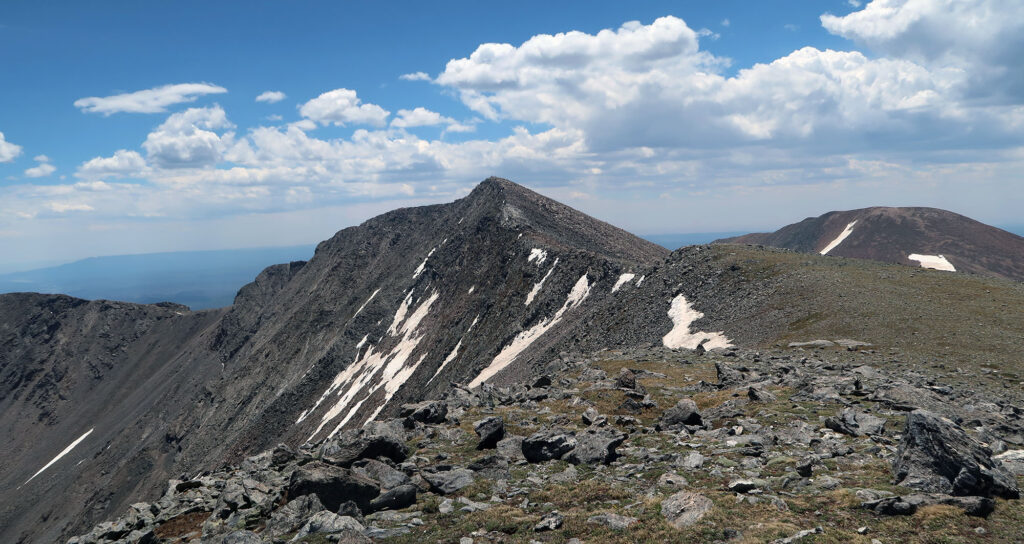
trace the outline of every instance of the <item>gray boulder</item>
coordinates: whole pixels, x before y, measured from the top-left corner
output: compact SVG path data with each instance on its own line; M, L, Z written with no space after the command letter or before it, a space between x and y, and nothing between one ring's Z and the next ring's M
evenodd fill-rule
M367 459L358 461L352 465L352 469L353 473L366 477L378 483L382 489L390 489L411 483L409 476L403 472L394 468L383 462L373 459Z
M433 492L440 494L449 494L454 493L472 484L475 479L475 474L470 470L464 468L443 465L421 471L421 475L430 485Z
M412 427L415 423L434 424L445 423L448 411L448 404L442 401L425 401L420 403L410 404L405 404L401 406L400 417L404 418L404 422L407 427Z
M220 540L220 544L263 544L268 542L259 535L253 532L246 530L232 532L226 535Z
M676 428L683 425L702 425L702 418L693 399L685 398L678 401L675 405L664 412L660 419L660 423L663 428Z
M864 435L879 435L883 433L884 429L885 420L881 418L862 412L859 412L850 408L845 408L838 417L828 417L825 421L825 426L830 429L838 433L845 434L856 437Z
M495 448L505 435L505 431L503 419L497 416L492 416L474 423L474 430L480 439L477 448L478 450Z
M871 510L880 515L913 515L921 506L936 505L947 505L959 508L967 515L979 517L986 517L995 509L995 502L992 498L975 496L959 497L941 494L914 494L903 496L885 497L860 503L862 507Z
M628 528L639 521L637 518L611 513L603 513L592 516L587 519L588 523L603 525L615 530L623 530Z
M566 454L564 460L574 464L609 464L617 458L616 448L626 440L627 435L613 429L592 430L576 435L576 447Z
M331 534L352 531L360 533L366 528L363 525L353 518L346 516L340 516L332 512L326 511L322 511L313 515L301 528L291 541L297 541L314 534Z
M346 467L361 459L389 458L396 463L400 463L408 457L408 449L403 440L396 436L366 428L344 431L326 441L320 448L319 452L321 457L332 464Z
M709 512L713 506L712 501L705 496L695 493L681 491L663 500L661 506L661 512L663 516L670 525L678 529L682 529L696 522Z
M287 489L288 497L315 494L326 509L336 511L342 503L350 500L356 503L362 512L368 512L370 502L380 494L380 489L377 483L365 477L353 473L348 469L314 461L296 469L292 474Z
M970 437L956 423L924 410L916 410L908 415L903 436L893 463L893 471L897 484L928 492L959 496L978 496L1017 499L1020 495L1015 478L1000 464L992 459L991 451L984 445Z
M316 494L307 494L295 498L273 512L266 525L265 532L272 537L278 537L295 532L300 529L304 522L314 514L325 509Z
M404 484L389 490L371 501L368 509L373 512L384 510L397 510L415 504L417 493L417 486L410 484Z
M545 462L554 459L561 459L563 455L571 451L578 445L574 435L561 429L551 429L538 432L524 439L522 443L522 452L526 460L531 463Z

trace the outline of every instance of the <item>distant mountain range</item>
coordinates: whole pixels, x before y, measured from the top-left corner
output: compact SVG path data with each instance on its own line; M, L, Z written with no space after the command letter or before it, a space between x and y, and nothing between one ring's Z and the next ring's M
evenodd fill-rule
M222 307L230 305L239 289L251 281L266 267L276 263L309 259L316 247L311 244L298 246L207 251L175 252L97 257L45 268L4 274L0 274L0 293L20 292L59 293L85 299L106 299L147 304L167 301L185 305L195 310Z
M715 242L763 245L825 255L858 258L950 271L966 272L1024 281L1024 237L945 210L921 207L874 207L847 211L834 211L789 225L771 233L756 233L721 239Z

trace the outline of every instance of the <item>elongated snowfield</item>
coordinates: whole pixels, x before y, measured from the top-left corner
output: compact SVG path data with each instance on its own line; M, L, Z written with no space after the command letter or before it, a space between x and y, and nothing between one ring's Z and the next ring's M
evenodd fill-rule
M911 254L908 257L909 260L918 261L923 269L924 268L955 272L956 270L954 266L942 255L933 255Z
M532 262L536 260L536 263L539 267L546 260L547 256L547 251L542 249L536 248L532 248L528 257L528 262Z
M853 228L857 221L855 220L847 225L845 229L839 234L839 236L829 243L825 248L820 251L820 255L825 255L839 245L853 232Z
M379 287L378 289L373 292L370 296L358 309L353 315L353 319L360 314L363 310L374 298L380 291Z
M674 325L673 329L663 337L663 344L667 347L673 349L683 348L694 349L704 341L705 349L725 348L733 346L723 332L690 332L690 325L695 321L703 317L703 313L694 309L683 295L677 295L672 301L668 314Z
M492 361L469 385L470 388L477 387L511 364L518 356L534 342L559 322L567 311L577 306L589 295L591 287L585 273L576 283L568 295L566 300L562 307L551 317L518 334Z
M25 482L26 484L54 464L71 451L87 437L92 433L94 429L90 429L64 449L45 465L34 474Z
M631 281L636 275L632 273L625 273L620 275L613 287L611 291L613 293L617 292L624 284Z
M558 263L558 258L556 258L551 268L543 277L540 281L533 286L528 294L524 303L527 307L531 304L535 297L540 291L544 284L555 268Z

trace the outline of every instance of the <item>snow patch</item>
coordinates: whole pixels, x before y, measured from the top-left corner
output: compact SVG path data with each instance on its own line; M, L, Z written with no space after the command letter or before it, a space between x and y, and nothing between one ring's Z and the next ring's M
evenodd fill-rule
M663 344L667 347L673 349L681 348L694 349L703 342L705 349L726 348L732 345L727 337L721 332L690 332L690 325L695 321L703 317L703 313L696 310L690 305L683 295L677 295L672 301L668 314L674 325L672 330L662 338Z
M524 305L529 306L532 302L532 301L542 288L545 282L554 270L558 263L558 259L557 257L551 268L540 281L541 282L536 283L528 294L524 303Z
M449 354L435 372L434 374L428 382L428 384L439 375L444 368L457 357L462 344L462 339L460 339L456 346Z
M94 427L86 432L74 441L58 454L50 461L29 478L25 483L26 484L58 461L72 450L94 431Z
M857 221L855 220L847 225L845 229L839 234L839 236L832 241L823 249L819 252L822 256L827 254L845 240L852 232L853 228Z
M647 276L643 275L637 281L635 285L638 289L641 286Z
M534 248L530 250L530 254L528 257L528 262L532 262L536 259L536 263L539 267L546 260L547 256L547 251L538 248Z
M923 269L924 268L955 272L956 270L954 266L942 255L933 255L911 254L908 257L909 260L918 261Z
M472 286L468 291L467 295L468 294L472 295L471 294L475 291L475 287L477 286Z
M611 291L613 293L620 289L622 285L632 280L636 275L632 273L625 273L620 275L613 287Z
M428 260L433 254L436 251L437 247L436 247L431 250L414 272L413 279L417 279L419 275L421 275L424 270L426 264Z
M470 388L477 387L511 364L516 358L520 354L539 338L561 321L564 315L568 310L576 307L589 295L591 287L585 273L576 283L568 295L564 305L549 319L545 320L518 334L492 361L469 385Z
M372 301L375 296L380 292L379 288L373 292L370 296L359 308L353 315L352 319L353 319L360 314L370 301Z
M340 421L326 437L333 436L359 412L364 402L383 388L384 398L379 406L367 421L371 421L414 373L426 357L425 353L415 362L408 364L411 356L423 337L418 331L420 324L440 295L435 291L406 317L412 297L411 291L396 313L396 317L388 334L402 336L397 344L388 352L376 352L372 345L348 367L339 373L328 388L310 411L315 410L321 402L336 392L340 397L322 417L319 425L307 441L312 441L326 425L345 413ZM356 397L365 389L366 393L356 402Z
M357 350L361 348L366 342L368 338L368 334L367 334L358 342L356 346Z

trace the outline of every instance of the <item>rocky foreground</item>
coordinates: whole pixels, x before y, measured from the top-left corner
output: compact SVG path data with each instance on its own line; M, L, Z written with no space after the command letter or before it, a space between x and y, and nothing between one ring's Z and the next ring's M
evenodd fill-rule
M137 503L124 515L68 542L76 544L116 542L146 543L413 542L662 542L666 541L807 542L1013 542L1024 532L1019 478L1024 474L1024 423L1019 382L964 388L963 370L875 351L854 341L810 343L800 349L676 351L659 348L601 352L588 357L562 354L527 386L470 390L454 385L447 398L404 406L402 418L376 422L297 451L282 446L245 460L241 465L170 481L164 495L153 503Z

